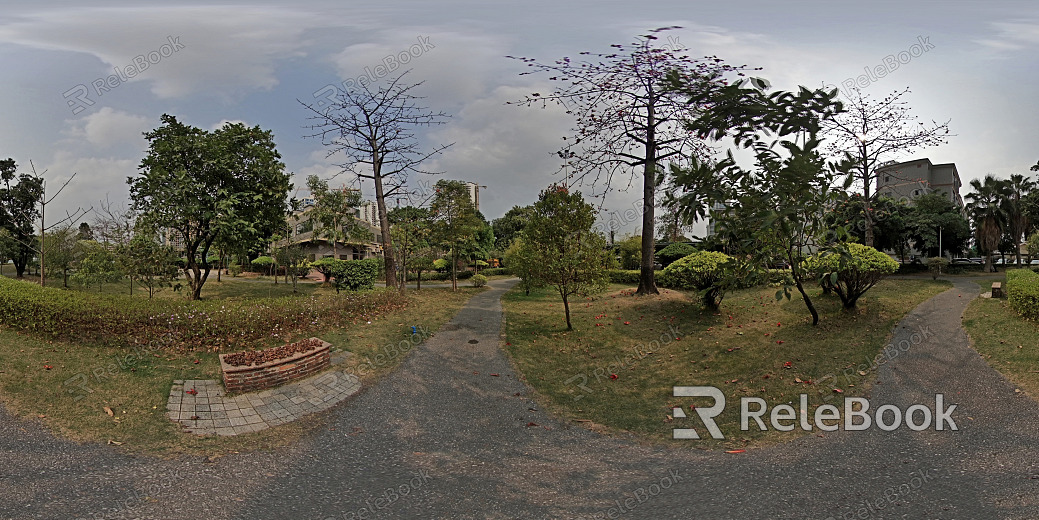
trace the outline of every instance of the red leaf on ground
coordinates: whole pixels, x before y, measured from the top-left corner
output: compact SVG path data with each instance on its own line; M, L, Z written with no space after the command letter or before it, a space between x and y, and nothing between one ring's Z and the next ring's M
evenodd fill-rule
M738 449L736 450L727 450L726 453L733 454L737 454L744 453L747 451L742 449Z

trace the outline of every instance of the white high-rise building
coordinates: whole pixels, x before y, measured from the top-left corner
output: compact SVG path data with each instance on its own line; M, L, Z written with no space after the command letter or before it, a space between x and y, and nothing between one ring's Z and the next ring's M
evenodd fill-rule
M373 201L366 200L361 203L358 209L357 218L368 223L375 228L380 228L377 203Z
M465 183L466 187L467 186L471 200L473 203L476 210L478 211L480 210L479 197L479 191L481 186L476 183L467 181Z

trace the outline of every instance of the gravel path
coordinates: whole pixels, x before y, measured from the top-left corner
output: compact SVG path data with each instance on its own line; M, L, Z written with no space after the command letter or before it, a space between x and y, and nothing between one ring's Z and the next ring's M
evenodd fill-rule
M211 463L195 459L160 461L126 456L102 446L80 445L55 439L31 423L16 420L0 411L0 518L462 518L767 518L816 519L839 518L1039 518L1039 407L992 370L969 348L960 324L961 313L980 288L968 280L957 280L954 287L919 306L899 324L893 342L898 355L879 367L870 405L922 403L934 407L934 393L945 393L946 403L958 405L952 416L959 431L846 431L807 436L782 445L737 455L646 446L627 439L602 436L555 420L538 408L498 347L501 324L500 297L511 283L499 280L473 300L441 331L416 349L397 371L325 415L328 426L290 449L227 456Z

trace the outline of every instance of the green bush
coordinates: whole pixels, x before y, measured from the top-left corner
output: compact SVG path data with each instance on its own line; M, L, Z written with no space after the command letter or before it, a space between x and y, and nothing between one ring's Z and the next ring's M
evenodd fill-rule
M1006 277L1005 290L1010 307L1026 318L1032 320L1039 319L1039 274L1029 269L1014 269L1006 271Z
M338 293L341 288L353 291L373 288L379 274L379 268L381 263L378 259L370 258L361 260L334 260L330 264L328 270Z
M684 257L672 263L664 269L658 281L661 286L679 289L698 291L703 306L709 309L714 309L718 307L724 297L724 289L720 284L726 265L730 262L730 257L724 253L707 251L698 251Z
M486 275L479 274L475 274L469 279L473 287L482 287L486 285L487 281Z
M491 276L506 275L510 274L507 268L488 268L482 270L480 273L486 276Z
M641 271L637 269L633 270L612 269L607 271L610 283L623 284L638 285Z
M274 258L267 256L261 256L251 261L251 265L256 272L271 274L272 269L275 264Z
M856 243L847 243L836 246L838 252L826 252L813 255L805 260L803 268L819 279L824 288L832 289L841 298L844 308L850 309L855 307L858 299L886 275L896 273L899 268L898 263L886 254L871 247Z
M687 243L676 242L670 244L659 251L656 255L659 259L661 263L665 268L672 263L697 251L695 247Z
M948 270L949 260L944 257L932 257L927 260L926 264L932 275L932 279L936 279L943 272L947 272Z
M6 328L23 331L47 338L57 338L90 344L192 351L229 351L267 347L291 339L317 334L399 308L408 300L397 291L379 291L338 296L316 296L305 298L261 298L242 300L191 301L182 299L150 299L119 294L100 294L61 290L0 276L0 322Z
M447 270L450 266L450 262L447 260L442 258L434 261L433 264L434 268L438 271L443 271Z

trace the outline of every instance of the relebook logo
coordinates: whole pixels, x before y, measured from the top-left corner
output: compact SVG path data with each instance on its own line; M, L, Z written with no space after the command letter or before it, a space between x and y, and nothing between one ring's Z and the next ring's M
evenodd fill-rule
M780 431L790 431L798 427L805 431L835 431L841 428L850 431L860 431L875 427L883 431L892 431L903 426L915 431L923 431L934 427L936 431L959 430L952 415L957 405L945 405L944 394L935 394L934 409L922 404L914 404L904 410L893 404L881 405L871 414L869 400L853 396L845 399L843 410L834 405L824 404L809 413L808 394L800 394L798 410L789 404L780 404L769 409L765 399L754 397L744 397L740 399L740 431L749 431L753 426L765 432L769 428ZM721 390L710 386L674 386L672 394L676 397L706 397L715 400L712 406L696 406L692 407L713 439L725 439L714 419L725 410L726 399ZM694 428L674 428L673 439L701 439ZM674 407L672 416L676 419L689 418L682 407Z

